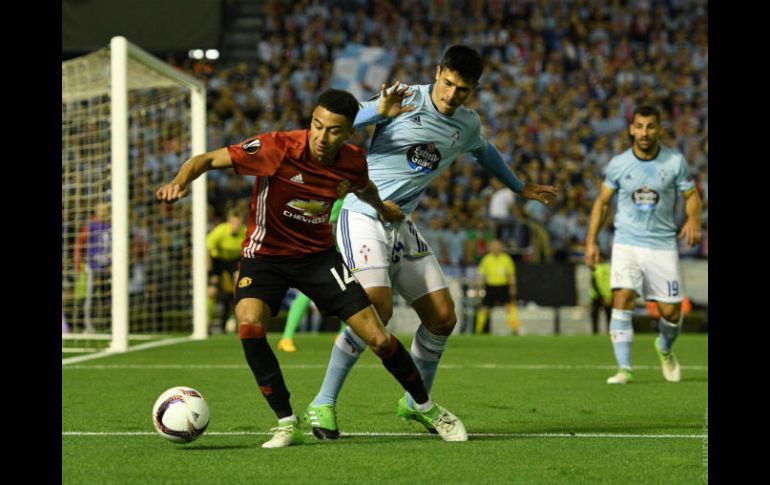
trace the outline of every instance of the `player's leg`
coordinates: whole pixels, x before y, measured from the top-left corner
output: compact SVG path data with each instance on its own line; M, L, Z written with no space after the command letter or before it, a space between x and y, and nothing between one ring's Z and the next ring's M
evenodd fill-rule
M285 352L295 352L296 348L293 339L297 328L300 322L305 315L310 305L310 299L302 293L298 292L289 309L283 334L277 345L278 349Z
M398 339L387 331L377 316L374 308L370 306L347 319L348 324L372 349L381 360L386 369L394 376L414 402L414 408L420 422L425 422L426 427L438 433L446 441L467 441L467 433L463 424L456 416L440 406L433 403L429 396L427 389L416 366L416 360L411 357Z
M486 303L482 303L476 315L474 333L476 334L480 334L484 333L490 311L490 307Z
M305 415L307 420L319 424L314 427L314 433L317 437L333 439L339 435L337 424L335 407L337 399L347 377L367 346L366 341L358 335L349 323L338 335L333 346L328 365L320 390L306 410ZM378 280L380 285L389 282L388 271L384 269L371 269L359 272L356 278L360 284L361 280L371 283ZM367 295L374 295L382 301L383 286L373 287L373 291L365 290ZM388 295L391 288L387 288ZM390 308L392 313L392 302Z
M632 360L632 345L634 333L632 321L632 312L637 294L633 290L623 289L615 289L613 293L613 308L610 321L609 329L614 353L618 367L617 374L608 378L607 382L611 384L624 384L633 381Z
M613 290L613 308L610 320L609 331L618 368L618 372L606 380L610 384L624 384L633 381L631 353L634 332L632 321L632 312L637 294L642 294L643 280L643 272L638 262L638 248L617 244L613 248L613 253L611 267L611 286Z
M422 418L434 424L444 439L448 441L463 441L467 439L467 434L461 422L453 415L432 402L413 360L398 339L387 331L370 303L366 293L356 279L351 277L339 254L335 252L328 252L328 264L322 267L330 266L341 278L334 278L322 271L317 278L305 275L302 289L314 300L324 315L335 315L347 322L349 329L382 360L384 367L392 374L405 390L413 395L417 405L416 407ZM339 430L330 430L322 425L320 417L313 414L314 409L308 409L308 416L316 436L320 438L336 438Z
M683 320L681 278L678 265L678 255L676 251L650 250L645 262L645 269L646 279L645 292L650 300L655 300L660 314L658 322L659 335L655 341L655 348L661 362L662 370L665 379L670 382L679 382L681 378L681 367L676 356L672 351L673 344L681 332Z
M677 358L672 349L673 343L681 332L683 320L683 315L681 309L681 303L670 303L656 302L661 315L658 323L659 335L655 340L655 350L661 362L662 370L665 379L670 382L679 382L681 379L681 367Z
M445 278L438 262L434 256L430 254L419 258L404 258L400 263L399 271L394 281L394 287L415 310L420 319L421 323L416 332L410 350L413 359L422 376L426 388L430 394L436 376L438 365L448 340L457 322L454 303ZM408 393L397 403L397 415L404 419L418 420L430 433L434 431L430 425L421 420L415 415L412 397Z
M390 285L389 266L391 262L392 243L381 224L372 218L343 210L337 223L336 242L347 267L358 269L353 274L365 290L371 303L375 306L381 321L386 325L392 313L392 296ZM308 408L312 412L330 414L336 403L337 397L349 373L366 347L366 343L348 326L338 336L332 349L328 367L320 390ZM330 418L328 425L332 426Z
M256 380L260 390L278 419L278 426L272 429L274 436L262 445L263 448L278 448L302 443L303 438L297 419L292 410L290 403L290 394L286 385L277 359L266 339L267 333L265 323L271 315L277 314L282 297L288 288L288 284L265 264L257 260L243 259L235 296L236 303L235 313L238 324L238 332L246 360Z
M85 298L83 307L84 317L84 333L95 333L95 328L92 321L92 313L95 289L94 272L87 265L85 269L86 273L86 287Z

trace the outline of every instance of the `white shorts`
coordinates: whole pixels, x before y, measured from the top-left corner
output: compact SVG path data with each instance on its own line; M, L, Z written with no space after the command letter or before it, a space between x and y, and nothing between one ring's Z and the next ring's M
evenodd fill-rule
M681 275L679 269L677 250L659 250L622 244L614 244L612 249L611 268L611 289L629 289L635 291L640 297L665 303L677 303L682 301Z
M355 212L343 209L338 220L336 236L338 247L346 263L353 274L364 288L375 287L389 287L398 292L410 305L416 300L427 294L449 287L439 264L427 242L422 238L416 225L408 218L398 224L383 224L380 220Z

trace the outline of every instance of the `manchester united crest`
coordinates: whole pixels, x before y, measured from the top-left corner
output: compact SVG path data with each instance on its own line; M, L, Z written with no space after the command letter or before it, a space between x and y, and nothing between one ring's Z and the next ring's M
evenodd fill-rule
M348 180L344 180L337 186L338 197L342 197L348 193L348 190L350 186L350 182Z

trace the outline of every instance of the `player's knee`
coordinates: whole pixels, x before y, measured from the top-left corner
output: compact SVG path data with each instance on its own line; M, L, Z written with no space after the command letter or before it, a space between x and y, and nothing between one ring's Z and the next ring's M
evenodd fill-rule
M437 308L434 317L433 327L437 330L441 330L451 332L454 328L457 322L457 317L453 305L448 305L446 306Z
M635 296L633 293L629 294L628 292L622 291L616 291L613 296L613 307L617 309L632 310L635 302Z
M386 332L376 332L367 339L367 344L372 350L376 354L380 354L389 350L391 344L389 336Z
M679 321L681 314L681 305L677 305L671 307L660 309L660 313L662 318L669 322L675 323Z
M263 326L265 317L270 316L265 314L265 312L260 311L260 309L251 305L243 305L240 303L235 306L234 313L236 319L239 323L239 325L258 325Z
M373 303L379 317L383 324L383 325L387 325L389 321L392 317L393 312L392 301L387 303Z

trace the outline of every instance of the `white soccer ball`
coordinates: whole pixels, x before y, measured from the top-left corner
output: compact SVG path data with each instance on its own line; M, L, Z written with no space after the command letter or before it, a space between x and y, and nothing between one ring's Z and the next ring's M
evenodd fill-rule
M208 426L210 414L208 404L200 393L192 388L179 386L168 389L159 396L154 405L152 414L154 426L161 436L175 443L190 443L202 435Z

